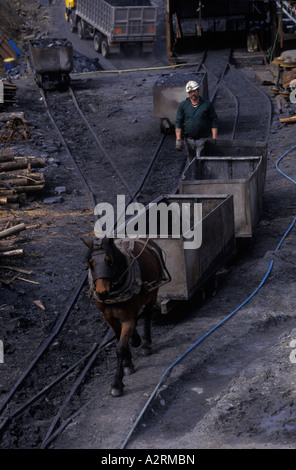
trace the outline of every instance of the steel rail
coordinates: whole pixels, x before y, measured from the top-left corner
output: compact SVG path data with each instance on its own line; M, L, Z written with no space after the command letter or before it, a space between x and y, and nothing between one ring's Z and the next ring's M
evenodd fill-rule
M230 48L226 59L225 64L222 68L221 74L218 78L215 74L215 76L217 80L214 90L212 93L211 98L210 98L212 102L214 100L218 90L220 84L223 80L224 75L225 76L230 60L230 58L232 54L232 48Z
M106 150L103 146L102 143L93 130L81 109L77 101L74 93L71 87L69 87L69 93L78 112L84 123L92 135L93 138L105 157L112 167L118 177L125 187L131 197L134 198L134 194L123 176L120 171L118 171L114 162Z
M211 95L210 100L213 101L215 100L220 84L222 83L234 101L235 105L235 113L234 122L232 130L232 134L231 139L234 140L234 138L237 126L239 113L239 103L235 95L229 88L223 78L225 75L229 66L232 53L232 48L230 48L223 68L220 77L219 77L213 72L208 69L204 63L207 53L205 54L201 63L201 67L202 67L209 73L215 77L216 81L215 85L214 90Z
M57 427L59 422L64 411L70 400L75 393L77 389L80 385L87 372L93 363L98 353L94 353L94 357L91 357L89 361L81 373L68 396L65 400L59 411L53 420L51 425L41 445L41 448L46 448L63 430L66 425L71 421L71 417L62 423L58 429ZM140 183L132 198L133 199L137 196L143 186L159 152L165 140L165 134L161 140ZM76 107L79 111L79 106L73 91L70 92L71 96ZM228 61L224 68L219 81L220 82L226 71L228 65ZM79 113L81 116L82 111L80 109ZM216 87L216 92L218 88L219 83ZM228 56L231 54L231 50Z
M47 447L51 441L51 436L56 428L67 406L86 376L86 375L97 358L98 354L108 346L115 338L115 334L109 329L101 345L92 352L91 356L86 365L82 370L79 376L75 382L70 392L67 397L64 401L58 412L54 418L42 443L40 447L43 449Z
M35 403L45 394L51 390L54 386L59 384L63 379L71 373L91 355L98 344L95 344L89 353L88 353L69 368L63 373L59 375L56 379L46 386L39 392L22 405L14 412L4 419L4 420L0 427L0 434L4 434L3 433L9 424L10 425L14 419L21 415L28 407Z
M58 320L54 328L54 329L50 335L41 346L37 352L35 357L13 387L6 398L2 404L0 408L0 417L3 412L21 385L43 355L49 346L53 341L61 330L64 325L73 306L85 282L85 275L84 273L79 282L78 286L72 295L65 310Z
M167 370L162 376L158 382L151 396L142 410L138 416L135 420L134 424L127 435L123 443L120 448L122 449L126 448L127 445L135 431L142 418L147 411L152 402L155 397L158 390L166 375L171 369L183 356L171 364L171 365ZM233 92L229 89L223 79L223 78L228 68L233 66L230 63L230 56L229 54L226 64L220 78L211 72L215 77L217 81L211 100L213 100L216 95L220 83L223 83L225 86L233 96L235 100L236 104L236 113L235 120L233 128L232 137L232 141L234 138L238 120L239 112L239 104L237 99ZM252 86L256 88L256 90L264 95L269 104L268 108L269 110L269 115L268 124L266 132L266 142L270 127L272 110L270 101L266 95L255 85L244 75L242 76L249 81ZM201 341L214 331L220 324L215 327L207 334L200 340L195 343L184 355L188 353ZM231 313L228 317L221 322L221 324L228 320L228 318L231 318L241 306L239 306L235 311ZM202 60L200 67L206 68ZM257 289L261 288L262 282L261 283ZM204 60L207 54L204 54L203 58ZM235 68L236 72L238 70Z
M77 389L81 384L87 372L96 359L99 352L106 346L102 344L97 351L88 353L87 357L91 356L86 365L82 370L79 376L56 416L53 420L51 425L41 445L41 448L46 448L55 437L61 432L64 427L63 423L56 431L56 428L63 412ZM95 200L92 192L87 182L75 161L63 137L50 112L44 93L42 91L44 102L46 105L53 123L60 136L68 154L74 162L76 167L87 187L92 198L93 204L95 204ZM161 140L141 181L136 191L130 196L133 201L140 191L144 184L164 142L166 136L164 135ZM101 143L91 128L80 108L72 89L71 89L70 94L74 104L80 115L91 132L95 137L96 141L109 162L109 156L105 152ZM36 400L38 399L42 392L40 392L16 412L14 416L18 416L22 412ZM216 86L214 96L216 93L220 82L227 68L227 63ZM63 374L63 378L69 374L73 370L74 366ZM54 385L53 383L48 385L43 393L49 390ZM124 179L120 178L130 193L129 187L126 183ZM113 168L115 168L114 162L110 158ZM116 175L120 174L116 168ZM80 293L81 287L77 292Z
M268 140L268 136L270 132L271 125L272 119L272 107L271 102L268 96L258 86L254 84L252 80L248 77L243 72L239 70L231 64L228 65L232 68L255 89L256 89L256 91L262 95L267 103L268 111L268 117L267 121L266 134L264 140L266 143Z
M57 433L56 427L60 418L71 398L81 384L87 373L100 352L108 346L115 338L111 329L109 329L105 337L99 346L95 346L92 350L70 367L61 375L43 388L43 389L28 400L14 412L3 418L0 428L0 435L2 435L13 420L22 414L32 405L75 370L78 366L82 364L87 360L87 363L81 371L79 376L52 423L42 443L42 447L46 447L51 440L51 436ZM71 297L67 305L65 310L59 318L51 334L45 342L40 347L32 361L13 387L0 407L0 418L23 383L43 356L64 325L84 285L87 278L87 274L83 273L77 287ZM84 116L73 92L71 89L70 95L76 108L86 124L104 155L115 170L117 175L128 191L130 195L130 201L134 200L144 184L163 145L166 136L162 136L142 179L136 191L132 192L121 173L117 169L113 161L105 150ZM51 112L43 90L39 88L42 99L50 119L68 155L73 162L83 182L87 188L94 208L96 204L95 197L87 181L75 160Z
M56 429L63 413L72 398L81 384L87 373L95 361L98 355L109 343L103 344L93 353L85 366L82 370L78 378L67 397L54 418L46 435L41 445L41 448L46 448L62 431L66 425L70 422L72 418L70 417L60 425L59 429ZM152 168L165 140L166 136L165 134L161 139L152 157L143 177L134 193L131 196L131 198L128 204L135 199L138 194L143 186ZM73 101L80 115L83 115L75 96L72 90L71 95L72 99L74 97ZM109 328L109 335L113 333ZM76 415L79 410L74 413ZM114 339L114 334L112 339Z
M224 80L221 78L219 85L222 83L226 89L227 91L231 96L232 97L235 104L235 112L234 121L232 129L231 140L234 140L235 135L238 123L239 113L239 102L236 96L229 88L226 84L225 80ZM218 90L218 87L216 87L215 92L213 96L212 101L214 101ZM209 72L212 73L213 75L213 72Z
M96 203L95 198L91 189L87 181L81 171L78 164L77 163L73 157L69 148L51 112L44 92L42 88L38 88L41 95L43 102L51 122L55 130L59 136L61 142L66 151L67 154L70 158L75 166L83 183L86 187L87 188L92 202L92 206L95 207Z
M211 97L212 101L215 97L221 82L225 86L229 93L232 95L236 105L236 110L234 124L232 134L232 140L234 137L237 125L239 113L239 106L237 98L233 92L228 88L226 83L223 77L225 76L227 69L231 66L230 61L232 50L230 49L227 59L221 73L220 77L217 77L211 72L215 77L217 81L215 88ZM41 447L46 448L64 429L71 421L76 416L77 412L76 412L65 421L61 425L60 427L55 430L55 426L56 426L64 410L64 406L62 406L59 412L53 422L51 427L51 431L44 440ZM142 187L155 160L164 141L165 137L164 136L157 149L151 161L146 173L143 178L135 194L136 196ZM76 390L75 385L68 398L67 402ZM125 443L125 445L131 436L132 432L128 437ZM201 66L205 67L204 63L201 63ZM261 91L257 88L256 86L257 91ZM204 58L207 57L205 53ZM271 104L270 109L271 111Z
M209 51L205 51L198 69L203 68L210 74L215 77L216 83L213 91L210 98L211 102L215 100L220 84L223 84L227 90L227 91L232 97L235 103L235 113L234 122L233 126L231 139L234 140L237 129L239 118L239 102L237 97L233 91L227 86L227 80L225 77L228 68L233 70L238 74L245 80L259 93L263 96L267 103L267 107L268 115L267 124L265 134L264 141L268 141L268 136L270 131L272 115L272 108L270 100L266 94L256 85L250 79L246 74L236 68L231 62L232 48L229 51L228 56L226 60L225 65L219 78L214 72L210 71L204 63L207 57Z
M43 395L67 376L78 366L88 360L87 364L84 367L66 399L54 419L41 445L42 449L46 447L61 433L64 428L79 411L81 408L68 418L57 428L58 424L65 409L71 398L81 384L87 373L97 357L100 351L110 343L105 344L106 337L100 346L94 348L58 378L45 387L42 391L37 394L10 416L6 419L0 428L3 432L13 419L18 416ZM86 279L85 273L83 278L71 299L64 313L58 321L55 329L17 383L13 388L0 408L0 416L8 404L25 379L39 360L61 329L74 305ZM132 201L137 196L146 180L149 173L165 140L165 136L163 136L136 191L132 193L123 176L119 176L118 171L115 167L113 160L109 161L109 156L105 151L101 143L96 137L95 139L107 159L115 170L117 175L124 185L130 194ZM88 189L94 207L95 204L95 198L88 184L71 153L49 110L43 91L40 90L43 95L43 100L55 128L58 132L62 142L68 154L72 159L84 183ZM216 95L219 84L224 82L223 77L229 64L228 62L223 70L223 74L218 78L219 82L216 86L214 95ZM84 121L86 119L78 105L76 98L71 88L70 94L76 107L78 107L83 116ZM87 125L92 134L94 134L88 123ZM109 330L106 336L111 335Z

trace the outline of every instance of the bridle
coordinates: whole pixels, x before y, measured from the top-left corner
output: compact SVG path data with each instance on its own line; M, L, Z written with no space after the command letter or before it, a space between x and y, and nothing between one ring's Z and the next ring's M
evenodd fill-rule
M124 254L119 251L126 264L125 268L122 273L118 273L112 250L108 250L106 246L104 246L104 239L94 243L89 258L89 267L91 275L90 282L91 293L98 301L103 302L96 290L96 280L102 278L110 279L111 284L108 298L103 300L106 303L116 303L124 301L139 293L141 289L142 283L139 265L135 257L130 253ZM110 264L106 264L106 256L110 256ZM93 266L90 260L94 260Z
M113 279L114 273L113 265L114 261L107 251L103 246L103 240L93 243L92 249L88 259L88 266L91 271L93 280L95 281L101 278L108 278ZM110 265L106 263L106 255L110 256L111 261Z
M139 294L142 288L146 292L150 292L169 282L171 277L166 267L160 252L153 247L149 245L149 238L145 241L137 239L138 243L142 243L142 248L136 257L133 253L135 240L129 238L129 243L123 240L118 241L114 248L119 251L119 256L125 261L125 265L118 274L117 262L114 258L112 251L106 244L105 239L94 242L88 260L90 288L90 293L97 301L109 304L122 302L131 299L134 295ZM150 251L158 258L161 268L161 274L159 279L151 282L143 282L138 259L148 245ZM108 298L101 299L96 290L96 279L106 278L111 281L111 286L108 292ZM105 257L109 256L111 262L107 265ZM94 259L100 260L92 265L91 260Z

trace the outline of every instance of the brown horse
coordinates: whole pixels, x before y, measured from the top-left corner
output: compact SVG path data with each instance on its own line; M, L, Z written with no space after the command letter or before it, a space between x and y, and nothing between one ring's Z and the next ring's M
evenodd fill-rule
M134 239L122 239L115 242L113 238L105 238L91 242L83 241L88 247L88 264L91 290L97 306L102 313L105 320L115 333L118 343L116 350L117 358L117 367L111 390L112 396L121 396L123 392L123 376L134 373L134 368L129 343L135 347L142 346L144 356L151 353L151 319L154 306L157 300L158 288L163 284L172 280L166 268L159 246L151 240ZM144 335L141 340L136 328L139 311L143 307L144 321Z

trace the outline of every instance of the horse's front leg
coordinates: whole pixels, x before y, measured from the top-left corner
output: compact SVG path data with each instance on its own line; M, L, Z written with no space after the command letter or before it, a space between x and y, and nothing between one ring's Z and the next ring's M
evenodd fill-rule
M120 320L113 315L113 310L107 307L103 308L101 305L101 310L103 313L104 318L114 332L118 342L117 349L116 347L117 363L116 370L113 382L111 388L111 394L114 396L121 396L123 392L123 386L124 386L122 381L124 373L123 368L124 347L122 339L122 328Z
M122 380L124 375L131 375L135 371L133 366L132 361L131 353L129 347L129 340L132 334L134 327L134 325L127 322L123 322L121 331L121 335L116 349L117 361L117 367L114 379L112 386L111 391L112 396L117 397L123 395L123 389L124 385Z

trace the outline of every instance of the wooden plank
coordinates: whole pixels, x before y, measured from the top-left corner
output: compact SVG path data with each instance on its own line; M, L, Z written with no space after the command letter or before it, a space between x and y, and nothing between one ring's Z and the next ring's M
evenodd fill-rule
M26 227L24 223L22 223L7 229L0 232L0 239L13 235L22 231L26 229Z
M289 86L290 82L295 79L296 79L296 68L291 71L283 74L283 79L282 84L285 88Z
M295 63L289 63L282 60L278 58L276 58L272 61L275 63L280 65L281 67L286 68L293 68L295 67Z
M293 117L285 118L280 118L280 122L287 123L295 123L296 121L296 116L291 116Z
M259 71L255 73L255 78L263 85L270 85L274 84L274 80L270 71Z
M11 161L0 163L0 172L6 171L10 171L20 169L33 168L37 168L44 167L46 163L46 162L45 158L41 157L15 157L14 161Z

